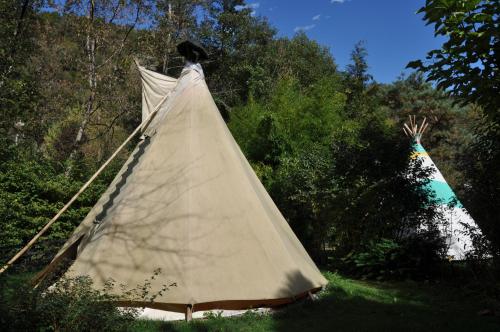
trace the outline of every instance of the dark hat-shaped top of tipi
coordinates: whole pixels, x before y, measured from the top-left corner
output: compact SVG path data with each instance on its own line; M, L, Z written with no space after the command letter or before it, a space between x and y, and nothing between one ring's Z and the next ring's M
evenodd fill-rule
M192 62L197 62L203 60L208 60L208 55L205 49L198 42L191 40L187 39L179 43L177 47L178 52L188 60Z

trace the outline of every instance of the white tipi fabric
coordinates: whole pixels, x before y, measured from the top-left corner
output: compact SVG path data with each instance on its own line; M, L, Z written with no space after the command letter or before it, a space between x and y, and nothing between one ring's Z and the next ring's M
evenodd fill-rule
M150 112L155 100L171 93L169 98L145 132L145 136L105 193L76 230L51 263L41 274L41 279L64 258L74 259L65 275L70 276L89 275L97 287L101 287L110 278L127 289L136 287L152 276L155 270L160 269L162 274L150 282L153 294L165 284L176 283L152 301L127 298L123 291L115 290L126 306L137 305L158 309L182 312L191 304L194 311L217 309L233 310L284 304L318 290L327 283L285 220L246 160L224 122L210 94L199 65L189 65L183 71L174 88L170 86L171 79L151 74L140 68L144 82L145 72L148 82L144 92L153 91L153 99L143 95L149 103L145 111ZM166 87L162 95L158 93L155 84L156 79Z

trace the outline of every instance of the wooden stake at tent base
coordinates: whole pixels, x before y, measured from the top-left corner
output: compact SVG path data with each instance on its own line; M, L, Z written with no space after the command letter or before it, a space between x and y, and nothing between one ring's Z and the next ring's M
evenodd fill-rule
M186 322L188 322L192 321L192 306L193 305L189 304L186 306L186 310L185 317Z

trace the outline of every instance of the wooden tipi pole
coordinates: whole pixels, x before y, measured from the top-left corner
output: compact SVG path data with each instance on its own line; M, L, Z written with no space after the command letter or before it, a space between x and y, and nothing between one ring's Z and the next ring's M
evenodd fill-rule
M409 115L409 122L407 123L403 123L403 130L405 134L409 137L419 140L427 128L429 124L425 116L424 118L419 126L417 122L416 117L415 115Z

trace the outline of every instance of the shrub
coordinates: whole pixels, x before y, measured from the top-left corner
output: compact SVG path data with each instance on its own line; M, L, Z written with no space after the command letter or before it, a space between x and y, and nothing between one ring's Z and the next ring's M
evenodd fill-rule
M108 293L113 285L109 282L103 290L93 290L91 279L87 277L79 277L71 279L63 278L47 291L39 289L32 289L29 284L16 285L15 289L4 280L0 286L3 300L0 306L0 323L5 330L16 331L127 331L130 324L137 316L137 309L120 310L112 301L116 298Z
M102 289L94 289L91 278L84 276L72 278L64 277L48 288L42 285L34 289L29 282L5 277L0 277L0 325L3 330L12 331L129 331L139 312L139 308L119 308L115 302L120 298L113 294L114 282L110 279ZM151 280L156 278L161 271L157 270L151 278L135 288L124 292L124 286L120 286L126 298L141 301L151 301L176 284L164 285L159 292L151 293Z
M415 278L426 278L436 273L443 256L445 246L442 238L434 232L422 232L406 238L398 242L388 239L383 238L378 241L372 241L366 246L364 250L357 252L352 252L342 259L344 266L348 272L359 277L379 280L390 279Z
M7 148L0 146L0 158L4 152L6 157L0 160L0 219L2 223L2 232L0 232L0 262L4 263L22 248L64 205L79 190L83 184L80 178L70 177L64 174L49 161L38 154L29 156L23 149L14 147ZM13 268L17 270L38 270L47 264L77 226L85 217L105 189L116 171L117 165L113 164L89 187L44 235L28 253ZM86 179L87 175L80 176ZM74 166L73 171L78 167Z

